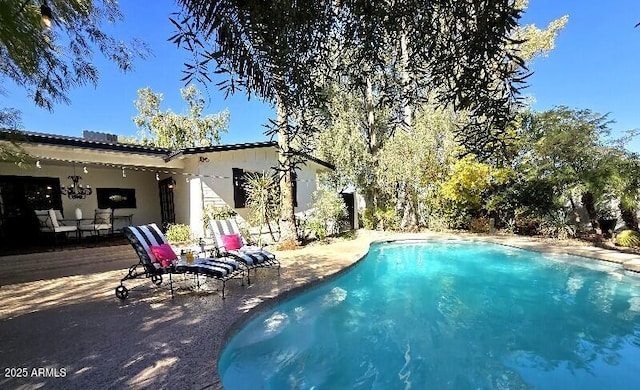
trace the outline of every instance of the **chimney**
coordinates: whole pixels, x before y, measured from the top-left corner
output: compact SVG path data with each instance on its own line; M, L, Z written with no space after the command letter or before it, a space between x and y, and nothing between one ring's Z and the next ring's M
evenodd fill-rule
M84 130L83 133L83 139L90 141L102 142L111 143L117 143L117 135L113 134Z

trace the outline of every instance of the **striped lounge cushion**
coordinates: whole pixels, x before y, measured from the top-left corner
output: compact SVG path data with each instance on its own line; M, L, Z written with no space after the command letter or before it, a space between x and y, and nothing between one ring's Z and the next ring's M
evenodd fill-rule
M270 254L265 251L254 251L250 252L241 250L234 250L232 251L227 251L226 253L230 254L240 259L248 265L255 265L263 263L274 258L274 257L270 258L267 254Z
M125 234L140 257L147 266L152 266L157 269L161 268L161 265L155 261L155 257L150 247L168 243L165 237L156 224L147 224L149 225L131 226L124 228Z
M210 226L216 246L224 253L231 254L249 265L254 265L263 263L270 260L275 260L275 255L259 247L246 245L246 241L240 233L240 230L235 219L229 219L225 220L210 220ZM236 250L227 250L224 245L223 238L224 235L229 235L231 234L236 234L240 235L243 246Z
M181 272L189 272L215 276L219 278L223 278L238 270L241 265L237 262L228 258L204 259L200 258L197 259L191 264L178 263L176 267L176 271Z

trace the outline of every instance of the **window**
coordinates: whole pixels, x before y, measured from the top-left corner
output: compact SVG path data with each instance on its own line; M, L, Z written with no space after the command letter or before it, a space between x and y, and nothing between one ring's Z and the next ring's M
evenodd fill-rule
M60 190L60 178L0 175L0 248L17 247L27 245L33 245L33 237L39 232L39 224L33 210L57 209L62 211L62 200Z
M244 170L239 168L233 168L233 178L234 200L234 208L246 208L246 192L244 186L246 181L244 177Z
M251 171L245 171L239 168L233 168L233 179L234 201L234 208L245 208L246 206L247 196L245 188L246 180L245 173L251 173ZM294 203L294 207L298 207L297 194L297 175L294 170L293 177L293 190L292 188Z

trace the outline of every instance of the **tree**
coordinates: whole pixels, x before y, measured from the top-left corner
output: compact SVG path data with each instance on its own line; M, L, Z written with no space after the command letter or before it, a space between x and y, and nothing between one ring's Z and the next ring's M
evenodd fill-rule
M454 139L455 123L453 119L454 114L451 109L439 109L431 105L423 105L416 110L411 132L399 131L385 143L379 154L379 169L375 172L378 188L386 189L384 196L393 204L400 219L400 228L410 230L427 224L428 216L436 206L434 199L439 193L439 183L446 178L461 149Z
M442 0L433 2L384 2L373 4L369 1L351 1L340 9L340 23L348 60L341 63L338 74L348 74L347 84L365 92L370 107L378 101L390 105L392 123L405 128L410 127L413 109L424 103L432 103L430 93L435 93L437 104L450 104L457 110L469 110L474 121L457 130L458 139L472 152L485 153L486 146L494 142L511 115L512 107L520 86L526 77L522 61L510 47L514 42L510 36L522 11L510 1L489 2L480 0L464 2Z
M183 6L182 20L172 20L179 32L172 38L175 43L194 53L194 62L187 65L185 79L211 83L208 66L210 60L215 60L217 73L224 73L228 78L217 84L229 94L243 88L249 96L255 95L275 105L277 117L272 123L272 129L268 134L272 136L277 134L279 147L279 183L281 196L280 241L298 242L294 211L293 184L294 172L298 164L302 163L294 149L305 149L309 144L303 141L315 126L317 108L321 105L322 93L314 69L322 69L328 53L325 47L331 24L331 2L320 1L292 2L283 0L271 2L247 1L212 2L183 0L178 2Z
M411 47L405 35L401 32L395 35L398 41L368 63L364 58L359 64L350 59L356 55L347 56L342 65L351 78L365 78L365 86L358 90L350 78L334 84L331 89L332 95L327 113L331 124L316 137L317 156L337 166L331 181L343 187L350 185L357 187L363 194L370 213L377 207L387 208L387 202L393 201L402 218L402 228L411 228L412 223L425 223L425 208L430 209L427 192L423 182L428 186L436 182L417 178L423 173L415 166L426 166L429 173L439 168L446 172L455 157L475 150L451 146L454 136L460 141L460 130L476 122L472 113L466 110L454 110L438 111L437 86L425 82L419 94L420 98L412 101L403 98L402 93L406 93L406 81L408 64L402 59ZM525 62L552 51L556 36L568 20L566 16L553 21L545 30L532 25L516 27L509 33L513 40L508 49L519 54ZM518 149L517 131L521 121L516 111L513 118L497 131L494 141L483 139L484 146L495 146L491 156L484 154L484 160L496 164L509 164ZM428 160L437 154L443 160L432 165L416 163L422 159ZM386 32L377 30L373 22L371 28L379 35ZM518 9L526 9L526 2L519 2ZM375 61L381 62L376 72ZM384 41L394 42L390 37ZM415 100L428 102L416 103Z
M559 192L567 195L573 206L574 200L570 192L577 189L582 193L581 200L592 221L597 221L596 201L604 194L611 182L615 167L615 149L607 147L603 139L610 134L608 116L595 113L587 109L575 110L560 106L545 112L526 115L523 123L522 136L524 140L522 155L522 165L530 178L546 178L552 180Z
M138 99L134 102L139 114L132 119L140 131L140 143L177 150L188 147L207 146L218 144L220 140L220 133L227 130L229 119L229 111L225 110L219 113L203 116L204 100L194 84L188 87L180 90L182 96L190 108L186 115L181 115L174 113L170 110L164 112L159 108L163 98L162 94L154 93L149 87L138 89Z
M69 103L68 92L71 88L87 84L96 84L98 80L98 71L92 62L94 52L99 51L107 58L116 63L121 70L126 71L131 70L134 57L146 57L148 51L144 45L137 41L126 43L115 38L106 32L108 24L113 24L122 18L117 2L106 0L54 0L47 2L2 0L0 4L0 73L21 87L25 88L37 106L52 110L55 103Z
M619 208L621 216L627 227L629 229L638 231L638 207L640 204L640 156L632 153L621 153L615 169L615 177L614 192L620 199Z
M283 0L269 2L249 1L210 2L202 0L181 0L183 19L173 21L178 31L172 40L195 54L193 63L187 64L185 79L210 82L208 65L213 59L217 72L226 74L228 79L218 84L228 92L241 88L275 104L278 117L276 121L280 148L281 193L283 197L281 222L284 239L295 239L295 219L291 194L293 160L291 146L304 147L309 144L308 134L318 118L315 114L324 102L321 84L329 80L331 74L346 77L354 89L374 92L372 77L388 68L402 58L403 85L400 93L387 93L385 98L392 102L398 95L403 104L421 101L424 84L435 86L441 102L472 109L483 122L499 123L507 117L519 82L523 80L521 61L505 48L510 41L509 33L515 25L520 13L508 0L495 1L477 0L466 2L443 0L432 2L405 1L392 3L363 0L332 2L315 0L292 2ZM400 54L387 51L390 44L396 49L399 42L407 46ZM382 88L389 92L398 84L384 83L392 89ZM479 126L468 131L482 132L483 127ZM388 72L388 77L395 78L398 72ZM340 61L348 56L349 62Z
M19 143L24 140L24 136L17 130L20 126L21 120L20 112L15 109L4 108L0 110L0 128L8 129L13 131L4 134L0 140L0 160L14 163L19 166L21 166L33 159Z

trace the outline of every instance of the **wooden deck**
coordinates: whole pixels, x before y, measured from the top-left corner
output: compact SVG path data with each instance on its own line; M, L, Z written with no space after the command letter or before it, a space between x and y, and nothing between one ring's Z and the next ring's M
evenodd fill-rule
M4 256L0 256L0 286L77 275L84 275L127 268L138 261L138 257L131 246L123 243L123 245L100 246L80 248L64 249L46 252Z

